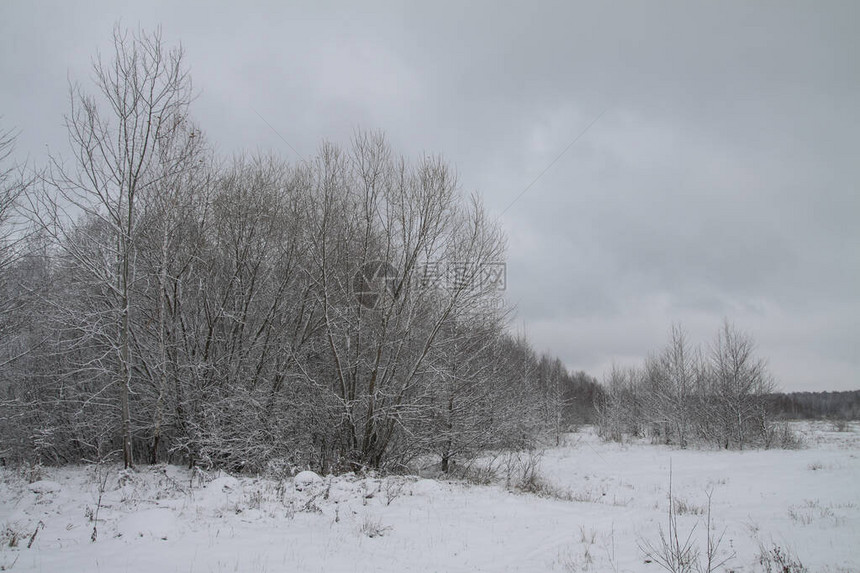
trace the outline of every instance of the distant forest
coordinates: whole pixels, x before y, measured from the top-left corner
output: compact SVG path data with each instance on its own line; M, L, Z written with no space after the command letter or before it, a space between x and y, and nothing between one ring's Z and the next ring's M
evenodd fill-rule
M783 419L829 419L856 420L860 419L860 390L856 391L826 392L811 392L775 393L767 396L768 411L775 417Z
M860 420L860 390L854 391L773 393L764 396L768 412L773 419L788 420ZM565 399L564 422L567 427L575 426L577 423L592 424L596 423L597 410L595 405L604 394L604 387L598 383L596 379L583 372L576 372L566 378L564 388Z

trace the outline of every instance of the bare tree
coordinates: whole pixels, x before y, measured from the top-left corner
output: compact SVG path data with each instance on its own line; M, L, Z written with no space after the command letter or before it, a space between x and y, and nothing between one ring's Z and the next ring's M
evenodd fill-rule
M313 377L334 381L328 389L337 406L332 414L342 461L356 468L399 463L416 454L415 442L406 439L413 424L421 424L421 405L427 401L428 386L434 379L433 360L446 324L467 318L489 294L476 275L484 264L502 259L504 241L476 198L463 200L451 170L438 158L424 157L415 167L393 156L381 135L358 134L349 154L331 145L324 146L318 159L308 167L307 181L313 198L310 273L322 318L322 335L331 371ZM422 264L448 264L463 263L463 271L455 288L425 288L420 284ZM381 262L392 276L384 277L378 297L371 305L357 297L352 282L357 273L377 274Z
M18 201L28 185L22 174L10 161L16 138L11 131L0 130L0 371L2 375L0 386L0 425L4 430L4 444L0 449L0 456L5 457L15 442L19 442L21 433L6 423L27 414L21 402L15 399L17 390L14 386L19 376L9 371L14 367L13 363L20 360L27 351L26 345L22 345L19 340L26 321L23 306L25 298L16 275L23 271L20 267L21 257L27 234L16 222L16 209Z
M542 400L542 413L544 426L551 431L553 439L556 445L560 445L562 432L564 429L564 416L566 403L565 390L565 385L568 380L568 373L560 359L545 354L540 357L538 373L539 384Z
M697 348L692 347L681 325L672 325L669 342L662 352L646 361L646 391L643 397L646 403L645 410L650 419L653 431L661 436L666 443L674 442L686 448L694 424L696 397L700 389L701 353Z
M722 441L726 448L732 446L742 449L746 445L761 440L767 429L767 423L764 405L764 395L774 391L774 383L767 370L765 360L755 357L755 344L749 336L740 332L726 320L711 347L710 358L712 392L718 407L718 416L716 421L723 430Z
M113 384L119 389L123 461L126 466L134 464L132 416L130 401L135 373L131 352L133 335L131 320L139 229L143 206L159 188L159 184L188 168L188 142L196 133L187 127L187 113L192 94L190 79L184 66L182 49L166 49L159 33L131 33L114 28L112 60L106 62L99 56L92 66L99 96L90 96L77 84L70 90L71 110L65 121L74 155L73 165L68 167L56 158L46 179L48 189L33 212L41 227L52 235L61 249L104 293L109 302L100 314L99 329L111 329L101 338L111 344L110 353L98 361L114 372ZM98 238L74 224L83 214L99 232ZM96 251L89 247L92 240L104 241Z
M608 440L621 441L624 435L640 436L643 432L643 427L650 418L645 412L644 399L644 375L641 369L631 367L625 368L614 364L604 378L604 391L598 398L596 405L598 431L603 438Z
M425 430L430 450L441 458L441 471L448 473L455 459L467 463L486 449L499 444L504 424L511 419L500 410L499 400L502 377L499 372L497 354L502 338L501 315L479 322L450 322L443 327L439 343L428 363L432 376L430 390L432 397L426 405L427 424Z
M132 312L132 325L137 320L140 325L138 334L132 337L133 348L138 358L138 370L149 383L154 395L150 401L151 421L150 461L156 464L163 449L162 439L171 389L174 395L173 411L177 409L176 397L182 395L179 364L181 322L180 317L182 285L198 260L208 214L212 182L214 175L209 147L200 131L185 118L179 118L175 129L166 136L157 150L161 157L157 167L166 171L157 179L142 206L138 225L137 272L141 279L134 291L138 301L136 312Z
M609 375L604 395L598 405L599 426L604 437L618 440L623 433L637 434L643 425L653 438L685 447L694 441L741 449L749 445L769 447L780 440L783 447L791 447L794 442L788 434L781 438L776 435L765 405L765 396L774 391L774 383L767 370L765 361L755 356L755 344L749 336L739 332L726 321L719 332L706 358L699 349L690 345L681 327L673 326L669 343L661 353L648 359L642 372L630 373L614 368Z
M0 274L16 261L20 252L18 248L25 236L16 222L16 205L19 199L29 184L22 173L17 170L10 160L14 147L15 137L13 132L0 130Z
M11 156L14 149L15 137L12 131L0 131L0 347L8 348L16 322L13 318L21 300L20 293L11 278L12 269L20 260L23 250L26 246L29 233L20 223L17 213L18 203L22 195L30 184L23 172L11 163ZM13 349L11 354L4 354L0 359L0 367L17 356Z
M321 410L314 388L306 376L309 348L320 319L309 291L303 223L306 206L303 187L296 182L296 173L284 163L271 158L238 159L217 178L202 242L196 253L195 271L189 277L196 286L185 291L175 304L181 305L183 345L178 358L191 367L181 370L188 390L184 426L191 433L188 452L202 463L260 468L271 457L288 457L303 449L301 463L309 463L306 438L320 428L311 418ZM298 379L307 384L300 392L296 386Z

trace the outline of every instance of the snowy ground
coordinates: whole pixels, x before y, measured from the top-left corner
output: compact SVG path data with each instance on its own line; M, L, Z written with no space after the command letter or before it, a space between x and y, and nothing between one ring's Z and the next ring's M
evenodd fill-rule
M808 571L860 571L860 425L851 426L847 432L833 432L827 423L800 426L807 438L807 448L795 451L684 451L642 443L604 444L588 429L566 436L564 446L546 450L540 458L541 495L506 490L505 481L517 482L523 469L504 456L495 460L498 483L490 486L416 478L343 476L306 482L195 473L176 467L146 467L129 474L114 468L43 469L40 477L4 468L0 474L0 570L59 572L145 572L418 571L463 572L488 571L660 571L641 547L659 545L660 529L666 530L670 462L681 542L695 526L690 540L704 555L706 544L707 491L712 491L712 538L723 536L718 555L732 558L722 571L767 571L767 554L773 572L779 560L801 562ZM100 483L106 484L99 504ZM97 541L90 541L97 524Z

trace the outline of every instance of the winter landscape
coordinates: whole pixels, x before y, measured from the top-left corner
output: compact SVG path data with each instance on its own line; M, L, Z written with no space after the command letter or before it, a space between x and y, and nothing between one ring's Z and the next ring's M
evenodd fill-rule
M860 16L851 2L456 2L211 2L205 10L162 0L67 2L0 2L0 388L0 572L210 573L353 572L860 573L860 170L857 128L860 123Z
M805 443L803 449L764 451L688 451L637 441L610 444L597 439L591 426L565 435L561 446L480 460L459 479L400 476L300 474L286 478L239 476L160 465L127 472L114 465L2 471L0 522L4 526L0 568L17 571L151 571L172 572L386 571L455 572L491 571L628 572L663 570L656 561L664 555L659 532L668 533L669 474L680 543L690 546L704 568L711 536L715 563L725 563L718 571L847 572L860 570L860 484L860 428L856 424L837 430L829 423L806 423L797 427Z

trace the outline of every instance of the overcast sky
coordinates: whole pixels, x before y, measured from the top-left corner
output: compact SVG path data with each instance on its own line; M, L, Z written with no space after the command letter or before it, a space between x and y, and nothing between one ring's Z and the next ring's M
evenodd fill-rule
M356 127L384 130L395 149L413 158L424 152L440 153L456 167L464 190L481 192L490 211L500 217L509 239L507 296L519 307L513 329L525 330L537 348L560 356L569 367L601 377L611 363L634 364L665 343L671 323L681 323L694 341L710 342L725 317L753 337L783 390L860 390L860 2L617 2L375 3L356 8L353 2L193 3L135 1L70 3L3 0L0 9L0 128L20 130L16 158L39 164L49 150L65 153L63 115L68 108L68 80L90 81L90 62L99 49L108 55L113 24L151 29L159 25L168 44L183 43L197 93L193 114L220 152L272 151L294 159L313 155L323 138L346 144ZM551 164L551 168L506 212L511 202ZM594 125L553 164L555 160L597 116Z

